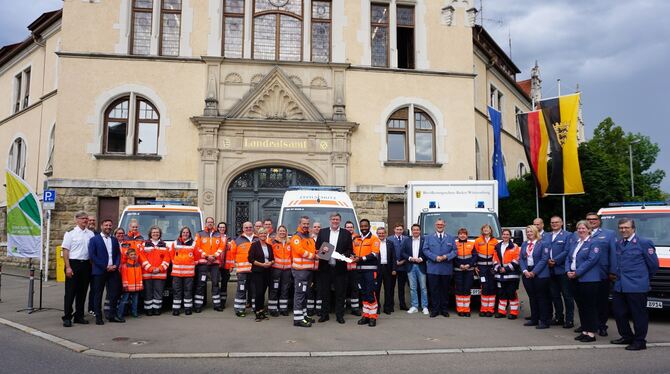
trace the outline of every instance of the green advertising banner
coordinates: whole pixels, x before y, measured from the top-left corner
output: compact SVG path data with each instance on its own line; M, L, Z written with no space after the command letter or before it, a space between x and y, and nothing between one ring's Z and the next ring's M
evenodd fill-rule
M37 197L28 184L21 178L10 170L6 170L7 208L7 251L9 256L28 258L40 258L42 251L42 213L39 201Z

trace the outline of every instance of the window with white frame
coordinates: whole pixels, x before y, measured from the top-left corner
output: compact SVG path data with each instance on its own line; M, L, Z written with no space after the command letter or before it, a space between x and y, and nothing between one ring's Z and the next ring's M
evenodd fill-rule
M497 87L491 84L490 87L490 94L489 98L490 106L497 110L501 113L501 128L504 128L504 124L503 105L503 99L504 95Z
M475 165L476 171L475 169L476 175L476 179L478 180L482 179L481 172L482 156L480 147L478 139L475 138Z
M522 140L522 136L520 124L518 120L518 115L523 113L522 109L519 109L521 108L515 106L515 118L516 130L515 135L517 139Z
M524 176L524 175L528 173L527 167L526 166L523 162L519 162L518 167L517 173L517 177L520 178Z
M229 58L243 58L244 33L244 16L245 0L224 0L223 7L223 56Z
M182 0L132 0L130 40L130 54L137 55L147 55L151 54L152 49L151 45L152 37L156 37L158 41L158 54L162 56L178 56L180 44L181 23ZM154 22L158 23L158 35L153 35L153 26Z
M181 0L164 0L161 2L160 21L160 40L159 54L163 56L179 56L181 24L181 13L182 7Z
M252 32L253 58L264 60L295 61L302 61L303 21L303 0L253 0L253 27Z
M371 67L386 67L406 69L414 69L416 65L416 53L415 28L417 24L414 5L408 2L384 1L372 1L370 7Z
M109 154L156 155L158 151L158 141L160 126L160 114L154 105L146 99L133 93L118 99L111 103L104 112L103 141L102 153Z
M55 123L51 129L49 134L47 162L46 163L44 173L45 175L49 176L53 174L53 162L55 146Z
M387 161L405 163L409 162L414 163L435 163L435 124L433 120L425 111L412 105L399 109L392 114L387 121L386 125L387 139Z
M311 59L315 62L329 62L331 58L331 34L332 4L330 0L326 1L320 0L312 0L311 33Z
M26 148L26 141L21 137L17 137L13 142L10 148L8 158L8 162L7 166L9 170L10 170L22 178L26 177L25 176L26 158L27 153Z
M30 105L30 93L31 73L31 69L32 68L28 67L14 77L14 94L13 109L13 113L16 113L26 108Z

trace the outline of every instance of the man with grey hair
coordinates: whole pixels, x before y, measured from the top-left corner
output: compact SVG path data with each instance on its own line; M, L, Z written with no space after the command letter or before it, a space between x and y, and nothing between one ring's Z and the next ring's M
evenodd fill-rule
M74 215L76 226L65 234L62 244L63 256L65 267L65 277L64 315L62 318L64 327L72 327L74 316L74 323L83 324L88 324L88 322L84 317L84 305L90 281L91 265L89 259L88 245L90 240L94 234L87 228L88 224L88 213L81 211ZM72 305L74 301L75 308L74 315Z

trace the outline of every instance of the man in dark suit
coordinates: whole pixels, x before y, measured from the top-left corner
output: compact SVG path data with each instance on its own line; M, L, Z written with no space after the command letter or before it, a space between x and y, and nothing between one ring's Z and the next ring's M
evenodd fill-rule
M388 240L392 242L395 250L396 260L396 265L397 291L400 310L408 310L405 295L405 289L408 282L408 273L409 265L406 260L401 260L402 244L407 237L408 236L403 235L404 227L401 223L395 224L393 235L389 236Z
M92 267L92 281L94 293L94 310L96 318L96 324L100 326L104 324L101 306L103 292L106 286L108 296L110 301L110 309L109 322L126 322L123 318L117 317L116 309L121 289L121 279L119 270L120 260L120 246L118 240L111 235L112 229L112 221L107 219L102 222L101 228L101 232L93 237L89 242L88 247L89 257Z
M377 229L376 234L380 241L380 249L379 262L376 283L376 290L377 300L380 301L382 284L384 288L384 295L383 312L386 314L391 314L394 310L394 294L396 275L396 253L393 241L389 238L387 238L386 228L381 227Z
M330 302L330 295L331 285L335 290L336 317L339 324L345 323L344 318L343 319L347 276L347 267L345 262L331 258L331 261L319 260L318 269L318 296L322 306L320 314L319 322L325 322L329 320ZM330 226L326 228L321 229L317 237L316 244L317 251L320 250L322 244L327 242L331 244L335 247L335 251L346 257L352 257L353 251L351 233L345 229L340 227L341 217L340 213L332 213L330 216Z

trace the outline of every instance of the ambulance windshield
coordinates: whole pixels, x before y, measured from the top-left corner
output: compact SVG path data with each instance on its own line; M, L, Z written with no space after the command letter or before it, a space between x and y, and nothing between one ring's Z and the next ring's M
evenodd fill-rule
M601 217L602 223L602 227L608 229L613 230L619 237L618 230L618 221L623 218L629 218L635 220L636 234L650 240L657 246L668 247L670 244L670 214L666 213L622 213L620 214L606 214Z
M337 212L342 216L340 227L344 228L346 222L350 221L354 224L355 232L359 233L358 223L353 210L349 208L315 207L287 207L283 209L280 220L282 221L279 223L285 225L288 229L289 233L295 233L300 217L306 216L310 217L310 224L317 222L321 223L321 227L324 228L329 227L330 217L331 213Z
M429 213L422 213L419 219L423 235L428 235L435 232L435 223L438 218L443 218L446 224L445 231L449 234L455 236L459 228L465 228L468 232L469 238L473 239L480 236L481 228L484 224L489 224L493 229L492 236L498 238L501 236L500 228L497 217L494 213L486 212L433 212Z
M202 230L200 214L196 212L155 211L145 210L141 211L127 211L123 216L121 220L120 227L127 231L131 219L137 219L139 225L139 229L144 238L148 240L148 231L151 226L155 225L161 228L163 233L162 238L165 241L174 241L178 237L180 229L185 226L191 229L194 236L196 232Z

